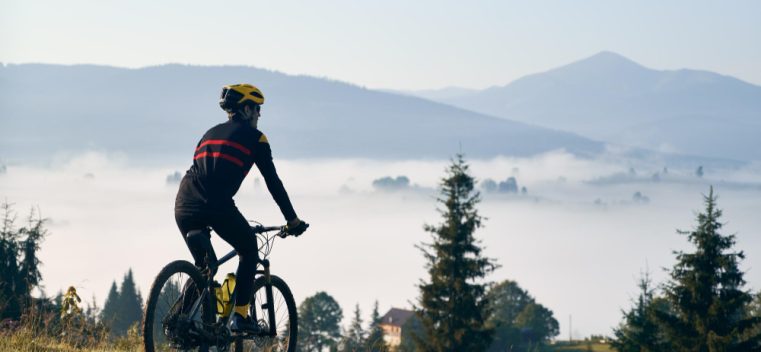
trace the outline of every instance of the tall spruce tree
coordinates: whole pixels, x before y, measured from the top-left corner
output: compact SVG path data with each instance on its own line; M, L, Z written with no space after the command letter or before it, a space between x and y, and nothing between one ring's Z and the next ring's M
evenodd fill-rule
M136 287L133 275L132 269L130 268L124 278L119 291L119 297L117 301L116 317L113 331L119 335L125 335L130 327L134 324L139 323L142 319L142 303L141 296Z
M113 281L110 289L104 304L103 308L100 313L100 321L109 329L112 334L114 333L114 324L116 320L117 313L117 309L119 298L119 294L117 286L116 281Z
M708 196L704 196L705 210L697 215L697 226L691 231L681 231L695 247L695 252L676 251L677 262L670 272L670 280L665 287L665 295L670 305L670 311L659 310L656 314L662 325L672 351L708 352L721 351L760 351L761 335L748 336L748 332L759 323L757 318L748 318L746 314L752 296L742 289L745 283L744 274L739 268L739 261L745 257L742 251L736 252L731 249L735 243L735 235L723 235L719 232L723 225L719 220L722 214L721 210L716 207L716 197L711 186Z
M18 263L19 243L19 235L14 225L16 216L12 209L12 205L5 200L1 205L3 213L3 223L0 232L0 320L7 318L16 320L20 318L22 309L20 300L17 293L20 289L16 286L19 282L19 267Z
M362 326L361 312L358 304L356 304L352 319L349 328L346 332L344 339L344 344L343 351L363 351L365 343L366 333Z
M42 277L39 269L40 263L37 254L40 248L40 244L47 232L44 226L46 219L41 218L33 208L28 218L28 225L20 228L15 227L16 216L12 209L12 205L5 200L0 207L3 212L3 222L0 231L0 320L7 318L18 320L23 312L33 305L32 292L40 284Z
M364 351L373 352L382 352L387 350L383 336L383 331L380 325L382 318L379 313L378 302L376 299L369 323L367 336L365 340L365 346Z
M654 302L654 291L649 274L646 271L641 277L638 284L640 291L639 295L631 309L623 312L623 320L619 326L614 329L615 339L610 343L614 348L621 352L637 352L644 351L653 352L668 351L668 347L665 342L653 314L656 306Z
M42 218L32 207L28 220L28 225L18 231L26 237L21 243L21 248L23 255L19 267L19 273L21 284L20 291L20 295L27 304L31 303L31 297L32 290L40 284L42 277L40 270L41 262L37 256L37 253L40 249L40 245L48 231L43 227L47 220Z
M462 154L457 154L453 160L441 182L440 197L436 200L445 207L438 209L443 218L438 226L426 225L425 230L433 234L433 242L419 246L428 262L426 267L430 276L429 281L420 283L419 309L415 309L422 323L424 334L414 337L418 351L484 351L490 344L494 330L485 323L490 314L485 283L478 282L497 267L492 260L482 256L480 244L474 237L474 233L483 223L475 207L480 200L479 193L474 190L475 180L469 173Z

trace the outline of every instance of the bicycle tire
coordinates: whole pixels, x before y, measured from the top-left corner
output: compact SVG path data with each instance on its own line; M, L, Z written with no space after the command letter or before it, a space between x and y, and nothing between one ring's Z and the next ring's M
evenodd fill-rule
M163 332L163 321L167 313L173 310L179 302L168 296L170 291L176 290L176 297L182 297L181 291L194 292L197 298L201 294L205 286L204 277L194 265L186 261L180 260L169 263L163 268L156 277L151 287L143 315L143 322L142 331L144 352L152 352L178 349L168 345L168 338ZM214 315L209 300L204 300L200 308L202 321L207 324L213 323ZM210 349L207 343L201 342L190 348L180 348L180 350L194 350L206 352ZM184 285L182 289L173 281L177 279L184 280Z
M271 351L296 352L298 332L298 321L296 304L291 291L283 279L274 275L269 276L272 284L274 305L275 309L276 327L279 336L274 339L269 337L258 337L248 340L238 338L234 342L234 352L263 351ZM254 281L252 297L250 298L251 310L257 310L257 317L265 322L268 321L268 315L263 315L266 311L261 308L262 304L266 303L265 285L266 281L266 277L259 277ZM282 322L283 314L278 314L285 304L287 322ZM281 335L287 335L283 339Z

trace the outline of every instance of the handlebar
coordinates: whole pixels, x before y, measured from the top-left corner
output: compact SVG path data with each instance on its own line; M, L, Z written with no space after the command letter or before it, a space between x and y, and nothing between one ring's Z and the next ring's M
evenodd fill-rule
M251 228L254 234L259 234L273 231L277 231L279 232L275 235L282 238L288 237L289 235L286 230L286 226L285 225L279 226L272 226L254 225L256 226L251 226Z
M256 226L251 226L252 231L256 234L273 231L278 230L279 230L283 231L285 226L272 226L254 225Z
M257 224L250 227L254 235L262 234L273 231L279 231L274 235L281 238L285 238L289 236L298 237L309 228L309 224L301 221L299 226L304 228L297 229L298 233L294 234L289 232L287 225L275 226L265 226L258 222L249 220L249 222L253 222ZM266 237L270 237L270 235L265 235Z

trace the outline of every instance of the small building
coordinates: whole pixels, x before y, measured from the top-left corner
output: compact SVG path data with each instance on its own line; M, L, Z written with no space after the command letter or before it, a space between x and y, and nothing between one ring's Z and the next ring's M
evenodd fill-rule
M382 318L379 325L383 331L383 337L386 344L394 351L401 343L402 329L403 325L414 315L413 311L395 308L391 308Z

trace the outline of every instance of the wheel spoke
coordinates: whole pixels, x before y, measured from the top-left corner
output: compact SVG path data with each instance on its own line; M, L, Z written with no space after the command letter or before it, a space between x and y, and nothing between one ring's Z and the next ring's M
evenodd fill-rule
M183 261L176 261L168 265L159 273L152 286L146 303L145 322L143 329L143 341L145 350L150 352L157 351L172 351L185 350L189 351L208 350L204 342L199 340L198 336L190 332L190 324L192 324L187 315L189 309L199 296L198 288L202 287L203 277L191 263ZM203 320L211 323L213 319L213 313L207 308L208 304L201 304L194 318Z
M289 290L282 280L273 276L272 279L272 302L267 302L266 297L266 289L263 279L257 280L254 288L253 299L251 303L257 314L257 318L269 326L270 311L274 316L275 326L273 327L277 335L274 337L264 336L256 337L251 341L244 343L245 351L253 350L274 351L295 351L295 340L290 337L296 334L296 327L291 328L290 323L296 321L296 308ZM270 305L270 309L260 307L264 304Z

